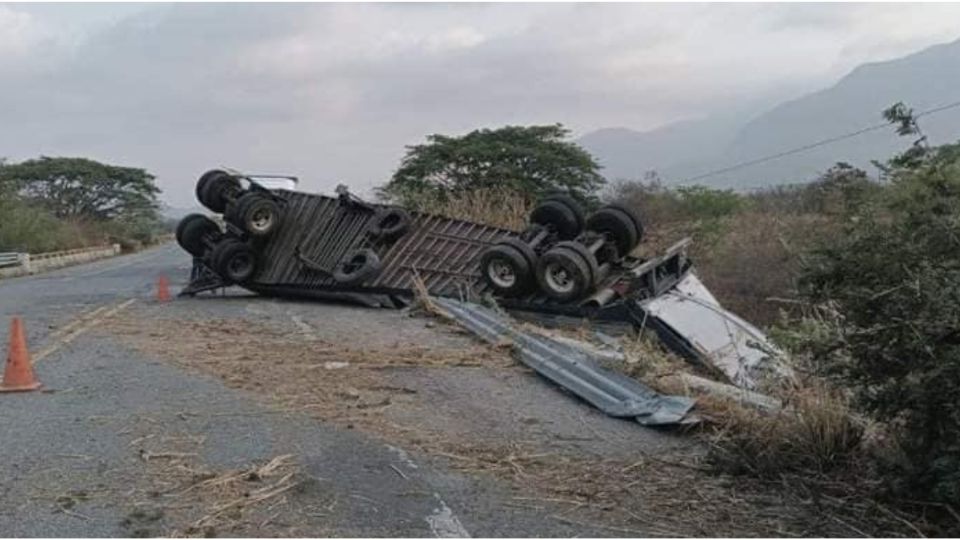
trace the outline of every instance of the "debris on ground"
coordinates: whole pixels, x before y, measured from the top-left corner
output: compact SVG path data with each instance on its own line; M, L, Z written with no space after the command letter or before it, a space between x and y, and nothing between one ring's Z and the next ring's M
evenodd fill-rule
M791 379L794 375L787 362L785 353L775 346L762 331L724 308L693 273L688 273L676 287L660 296L639 302L646 316L645 324L653 328L664 343L679 354L712 370L732 384L750 390L755 389L765 381Z
M255 534L263 529L266 521L288 511L286 496L304 480L295 456L289 453L234 468L214 468L205 464L199 453L206 438L189 434L156 436L152 433L137 438L130 444L145 463L150 490L134 500L133 507L121 524L132 537L172 536L203 537Z

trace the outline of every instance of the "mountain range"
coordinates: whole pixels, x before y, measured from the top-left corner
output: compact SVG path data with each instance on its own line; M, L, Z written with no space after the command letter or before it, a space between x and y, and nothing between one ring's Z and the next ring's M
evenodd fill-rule
M609 179L641 179L650 171L655 171L665 184L700 184L724 188L744 189L811 181L836 162L843 161L875 173L871 160L884 160L912 144L912 139L897 137L893 125L780 158L718 174L702 175L742 163L763 158L883 123L882 111L900 100L917 113L960 101L960 39L953 42L934 46L898 59L861 65L843 77L832 86L779 104L757 115L725 114L694 121L679 122L649 131L637 131L622 127L601 129L584 135L576 141L594 155L604 168L602 172ZM960 106L918 118L919 125L931 144L955 143L960 137Z

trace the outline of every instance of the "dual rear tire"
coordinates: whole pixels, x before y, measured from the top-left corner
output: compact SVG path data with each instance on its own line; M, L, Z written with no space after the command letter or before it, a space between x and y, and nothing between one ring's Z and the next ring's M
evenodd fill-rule
M191 214L181 219L177 226L175 236L178 243L185 251L196 257L202 257L206 250L207 246L215 243L222 237L222 232L218 224L203 214Z
M581 233L585 225L585 219L583 210L579 203L571 196L564 194L554 194L546 197L539 202L530 215L530 222L553 230L561 240L571 240Z
M278 227L280 223L280 207L273 199L261 193L250 191L240 196L233 204L229 206L224 218L231 223L246 232L252 237L263 238L270 236Z
M578 242L564 241L557 244L542 256L538 262L536 273L536 277L541 291L549 297L562 302L577 300L589 293L596 285L599 275L599 266L595 256L584 246Z
M199 202L208 209L216 213L224 213L231 199L243 190L239 180L234 176L222 170L212 170L203 174L198 181L196 187L196 195Z
M536 253L527 243L515 238L511 238L500 241L485 251L481 257L480 266L483 280L495 291L502 296L509 297L519 296L530 291L536 283L535 272L537 261Z
M256 252L246 243L234 238L225 238L214 247L210 255L210 263L214 270L227 281L233 283L244 283L250 280L256 272L258 263Z
M605 235L616 248L618 257L626 257L639 244L643 237L644 229L638 212L629 206L615 203L603 207L594 213L587 219L586 228L591 231Z

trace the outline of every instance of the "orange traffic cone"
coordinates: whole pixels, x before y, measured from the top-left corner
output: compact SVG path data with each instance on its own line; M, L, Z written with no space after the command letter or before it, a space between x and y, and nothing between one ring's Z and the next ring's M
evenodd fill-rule
M19 317L13 317L11 325L8 356L7 356L3 381L0 385L0 392L32 391L42 387L41 383L35 379L22 323Z
M169 289L169 285L168 280L165 275L161 275L158 279L157 284L157 300L160 302L167 302L171 300Z

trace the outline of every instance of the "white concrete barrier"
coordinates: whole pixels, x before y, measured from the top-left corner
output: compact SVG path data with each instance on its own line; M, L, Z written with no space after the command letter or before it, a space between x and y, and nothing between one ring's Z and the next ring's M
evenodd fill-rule
M17 254L19 264L0 268L0 278L31 274L95 260L118 255L121 250L119 243L110 245L98 246L62 251L34 254Z

